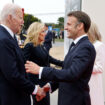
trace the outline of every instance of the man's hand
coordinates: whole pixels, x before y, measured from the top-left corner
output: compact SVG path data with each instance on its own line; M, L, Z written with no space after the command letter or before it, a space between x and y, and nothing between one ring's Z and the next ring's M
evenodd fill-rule
M50 87L48 83L41 88L38 86L38 90L36 94L36 100L38 101L42 100L46 95L46 91L47 93L50 89Z
M30 61L26 61L25 68L27 73L35 74L39 74L40 66L39 66L36 64Z
M44 88L40 88L38 85L38 90L36 94L36 100L39 101L43 99L46 95L46 92L42 89Z
M50 87L48 83L47 84L43 86L43 90L46 92L50 91Z

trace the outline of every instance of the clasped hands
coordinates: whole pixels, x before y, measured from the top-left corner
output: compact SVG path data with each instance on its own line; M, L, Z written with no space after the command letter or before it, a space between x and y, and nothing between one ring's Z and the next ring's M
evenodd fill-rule
M28 73L35 74L39 74L40 66L39 66L36 64L30 61L27 61L25 65L26 72ZM36 100L39 101L43 99L46 95L46 91L47 93L50 89L50 86L47 84L41 88L38 86L38 90L36 94Z
M49 85L47 83L46 85L42 87L42 88L38 86L38 90L36 94L36 100L39 101L43 99L46 95L46 91L47 93L50 89Z

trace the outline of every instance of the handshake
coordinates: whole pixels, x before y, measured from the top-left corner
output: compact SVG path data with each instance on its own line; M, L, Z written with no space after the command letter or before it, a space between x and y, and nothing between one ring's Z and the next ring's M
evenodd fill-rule
M39 74L40 66L39 66L36 64L30 61L27 61L25 65L26 72L28 73L35 74ZM39 101L43 99L46 95L46 91L47 93L50 89L50 87L48 83L41 88L38 86L38 89L36 95L36 100Z
M47 93L50 89L50 86L48 84L47 82L47 84L42 87L42 88L38 86L38 89L36 95L36 100L39 101L43 99L46 95L46 91Z

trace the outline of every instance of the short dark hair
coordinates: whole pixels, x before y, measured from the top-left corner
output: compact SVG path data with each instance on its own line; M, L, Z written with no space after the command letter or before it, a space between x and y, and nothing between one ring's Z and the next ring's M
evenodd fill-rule
M84 31L87 33L89 29L91 24L91 20L89 16L84 12L80 11L75 11L68 13L67 17L68 16L73 16L77 18L78 22L82 22L84 25Z
M45 23L45 26L48 27L48 24Z

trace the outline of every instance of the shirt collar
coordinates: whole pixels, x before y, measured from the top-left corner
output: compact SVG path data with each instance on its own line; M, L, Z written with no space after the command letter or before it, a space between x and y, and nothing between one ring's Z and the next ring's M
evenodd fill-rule
M77 38L73 41L75 45L76 44L77 44L78 41L84 37L86 37L88 35L86 34L83 35Z
M13 38L14 36L14 34L12 30L5 25L3 24L0 25L3 26L9 33Z
M48 33L48 30L46 30L46 33Z

